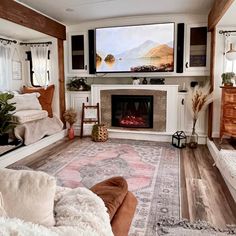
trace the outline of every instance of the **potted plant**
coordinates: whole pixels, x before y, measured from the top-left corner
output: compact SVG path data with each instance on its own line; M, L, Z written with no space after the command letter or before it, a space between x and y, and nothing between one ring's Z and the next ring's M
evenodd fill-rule
M225 86L233 86L232 79L233 78L235 77L235 73L233 72L225 72L227 73L223 73L221 76L222 80L222 84Z
M63 116L65 120L69 125L68 134L69 139L73 139L74 137L74 132L73 125L77 120L77 113L74 109L70 108L71 109L66 110L64 114L63 115Z
M187 106L192 116L193 121L193 125L191 134L189 140L189 147L192 148L196 148L198 144L198 135L196 132L196 124L198 119L200 115L208 106L213 100L213 92L209 92L211 91L211 87L209 83L206 83L203 87L199 86L198 85L193 88L188 89L187 100Z
M67 89L70 91L90 91L91 87L87 84L86 85L87 80L85 78L81 78L75 77L71 79L67 84Z
M13 121L13 115L16 108L15 108L14 104L8 101L14 97L14 95L7 93L0 93L0 145L7 145L8 143L9 135L9 131L10 131L16 126L16 122Z

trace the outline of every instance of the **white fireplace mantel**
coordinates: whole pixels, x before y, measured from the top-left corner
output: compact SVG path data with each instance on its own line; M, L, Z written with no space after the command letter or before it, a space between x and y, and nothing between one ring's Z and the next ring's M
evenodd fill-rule
M100 84L95 84L91 86L91 101L92 105L95 105L96 103L100 103L100 92L103 90L118 90L116 89L123 90L152 90L167 91L167 97L166 122L166 132L154 132L156 133L164 135L170 135L174 133L177 129L178 119L178 85L123 85L125 84L120 85L116 85L112 84L108 85ZM126 134L131 132L127 131ZM117 129L115 132L117 133ZM147 135L147 132L143 132L146 133Z

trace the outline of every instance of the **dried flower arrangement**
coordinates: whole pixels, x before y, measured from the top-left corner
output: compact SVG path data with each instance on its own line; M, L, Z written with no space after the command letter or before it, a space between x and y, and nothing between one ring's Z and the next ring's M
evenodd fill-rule
M71 109L66 110L64 114L63 115L63 116L65 120L65 121L69 123L70 127L74 126L73 125L77 120L77 113L74 109L70 108Z
M197 135L195 131L195 128L197 120L202 112L205 111L208 106L213 100L213 92L209 92L211 91L211 87L209 82L202 86L202 87L197 85L193 88L189 88L188 90L187 99L187 106L192 116L193 122L192 134L190 135ZM192 143L193 146L191 147L196 147L197 143ZM190 138L190 148L191 146L191 136Z

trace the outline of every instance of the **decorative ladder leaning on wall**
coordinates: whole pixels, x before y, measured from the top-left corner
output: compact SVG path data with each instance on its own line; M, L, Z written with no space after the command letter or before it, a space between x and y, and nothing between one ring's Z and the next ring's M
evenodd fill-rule
M91 105L85 105L83 102L82 107L81 125L81 130L80 135L81 139L83 136L83 132L84 124L98 124L100 123L99 108L99 103L96 103L98 104L93 106Z

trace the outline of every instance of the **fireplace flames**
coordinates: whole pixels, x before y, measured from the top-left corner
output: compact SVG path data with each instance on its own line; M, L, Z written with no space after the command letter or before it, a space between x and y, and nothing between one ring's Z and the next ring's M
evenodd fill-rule
M144 118L139 116L128 115L128 116L123 117L120 121L120 126L133 127L141 127L146 126L146 123Z

